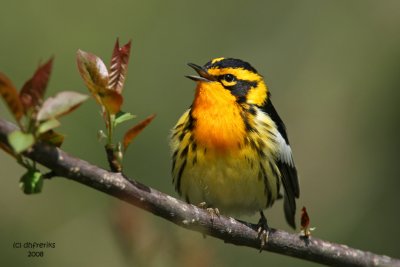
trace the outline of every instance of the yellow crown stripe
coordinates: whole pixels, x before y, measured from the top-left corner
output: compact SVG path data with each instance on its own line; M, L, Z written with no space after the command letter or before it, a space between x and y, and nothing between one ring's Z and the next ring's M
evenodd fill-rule
M224 57L218 57L220 58L216 58L211 61L212 64L214 64L225 59Z

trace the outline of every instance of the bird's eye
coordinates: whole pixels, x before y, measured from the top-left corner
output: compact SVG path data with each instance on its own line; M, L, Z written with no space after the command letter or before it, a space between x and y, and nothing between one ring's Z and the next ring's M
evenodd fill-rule
M225 76L224 74L224 80L227 82L232 82L236 80L236 77L234 75L230 74L226 74Z

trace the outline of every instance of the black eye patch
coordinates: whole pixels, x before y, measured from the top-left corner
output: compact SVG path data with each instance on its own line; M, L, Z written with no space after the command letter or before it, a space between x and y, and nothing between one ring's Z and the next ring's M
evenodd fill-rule
M237 80L237 81L234 85L230 86L224 86L225 88L226 89L230 91L232 95L236 96L239 100L240 99L244 100L247 94L250 89L257 86L257 82L248 81L244 80Z

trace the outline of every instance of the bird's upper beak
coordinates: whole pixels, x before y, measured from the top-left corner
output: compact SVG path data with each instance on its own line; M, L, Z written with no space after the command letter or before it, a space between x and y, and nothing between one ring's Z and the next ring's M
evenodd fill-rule
M197 81L205 81L203 82L215 81L216 79L216 78L208 73L206 69L202 67L192 63L188 63L188 66L192 67L199 75L199 76L194 75L190 75L184 76L192 80Z

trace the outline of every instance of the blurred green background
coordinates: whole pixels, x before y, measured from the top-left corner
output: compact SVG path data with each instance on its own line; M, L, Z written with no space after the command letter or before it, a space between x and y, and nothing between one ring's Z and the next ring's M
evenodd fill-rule
M192 101L195 84L182 76L194 73L185 63L190 62L203 64L212 58L222 56L240 58L250 62L266 79L272 93L275 106L286 123L301 181L301 196L298 207L307 206L316 237L381 254L400 257L399 237L400 185L398 170L399 163L400 29L400 1L395 1L220 1L74 1L3 1L1 5L0 28L0 71L6 73L19 88L32 74L39 63L54 55L55 63L47 94L52 95L61 90L87 91L77 71L75 52L80 49L98 54L108 65L116 36L124 43L132 39L132 54L124 93L125 99L123 109L137 115L139 120L152 113L157 113L156 119L136 140L126 155L125 170L127 175L166 193L176 196L171 182L168 140L169 130ZM308 262L283 256L225 244L221 241L179 228L172 224L94 190L62 178L46 181L41 195L25 196L18 187L18 179L24 171L6 154L0 153L1 178L0 211L0 266L243 266L250 263L254 266L315 266ZM96 131L103 128L98 106L91 100L63 120L59 131L67 135L63 148L70 153L100 166L107 167L103 148L96 139ZM12 249L13 242L55 242L56 248L44 250L44 258L28 258L26 249ZM278 202L267 214L271 226L290 231L283 218L282 202ZM0 105L0 118L12 119L3 101ZM130 125L119 128L119 134ZM256 222L258 217L246 219Z

